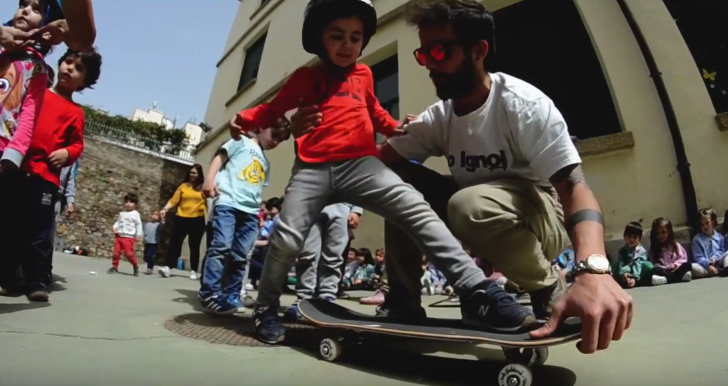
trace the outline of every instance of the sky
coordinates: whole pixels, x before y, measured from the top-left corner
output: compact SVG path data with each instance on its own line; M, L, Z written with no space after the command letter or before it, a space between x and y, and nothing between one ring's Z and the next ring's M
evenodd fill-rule
M97 31L96 45L103 58L101 77L93 90L85 90L74 99L78 102L107 110L110 114L130 117L136 107L146 111L157 100L157 107L171 120L178 116L177 127L181 126L189 119L203 120L216 70L216 64L222 56L225 42L240 3L235 0L98 0L93 2ZM18 4L17 0L0 0L0 15L7 20L11 20ZM57 70L57 61L66 50L66 46L60 45L45 60Z

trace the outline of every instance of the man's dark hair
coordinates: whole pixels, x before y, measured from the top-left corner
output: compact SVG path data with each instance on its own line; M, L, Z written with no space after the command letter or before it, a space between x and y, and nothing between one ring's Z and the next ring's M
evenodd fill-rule
M86 67L86 71L82 88L75 91L81 91L84 89L89 88L93 89L93 87L97 82L100 76L102 61L102 57L95 48L91 51L87 52L82 52L68 49L58 61L58 68L68 57L80 58L82 63Z
M643 229L642 225L638 222L631 222L626 225L626 226L624 230L624 234L623 234L625 237L630 236L635 236L640 238L641 240L643 233Z
M485 7L481 2L473 0L416 0L408 2L405 9L405 16L408 24L419 28L436 25L449 24L465 49L470 50L478 41L483 40L487 41L489 46L489 55L495 52L495 28L493 15Z
M281 209L282 200L280 198L276 197L272 197L266 201L265 206L267 210L271 210L271 209L275 208L280 211Z
M134 193L128 193L124 198L124 202L131 202L135 204L138 204L138 195Z

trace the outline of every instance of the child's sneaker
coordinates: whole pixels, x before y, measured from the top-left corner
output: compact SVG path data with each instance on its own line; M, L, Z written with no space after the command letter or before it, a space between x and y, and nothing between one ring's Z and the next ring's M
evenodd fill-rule
M250 283L246 283L244 287L246 291L252 291L254 290L254 286Z
M254 308L256 301L255 303L255 299L248 295L244 297L243 296L242 305L246 308L250 308L250 309Z
M191 271L190 277L189 275L190 280L198 280L198 277L196 272L195 271Z
M227 300L228 300L228 302L236 307L236 308L241 309L242 307L241 297L238 295L230 295Z
M283 319L292 321L301 320L303 319L301 314L299 308L298 302L296 302L291 305L285 310L283 315Z
M114 274L118 273L118 269L113 267L112 267L107 270L107 274Z
M276 344L282 342L285 338L285 328L281 323L276 307L271 307L259 306L254 310L253 317L254 329L257 339L266 344Z
M369 305L378 305L376 306L383 304L385 300L385 292L380 289L378 290L377 290L373 296L360 299L360 303L362 304Z
M514 332L529 327L536 327L537 320L532 310L521 305L492 280L486 280L479 285L467 296L461 297L461 312L464 323L478 325L502 332Z
M205 313L209 313L219 315L229 315L233 314L237 311L237 307L225 299L216 296L212 296L202 301L202 306Z
M153 275L153 270L151 268L147 268L146 273L145 271L145 275Z
M136 264L134 267L133 265L133 275L134 277L138 277L139 275L139 268Z
M684 282L690 282L692 279L692 273L689 271L683 275L683 276L681 280Z
M657 286L667 284L667 278L663 276L657 275L652 275L651 281L653 286ZM690 272L687 273L690 274Z
M169 267L165 267L167 266L163 267L160 267L158 270L159 275L160 275L165 278L169 278L170 276L170 271Z

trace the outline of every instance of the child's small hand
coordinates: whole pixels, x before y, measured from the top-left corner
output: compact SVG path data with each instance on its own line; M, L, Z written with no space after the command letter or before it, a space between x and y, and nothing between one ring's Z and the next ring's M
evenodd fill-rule
M239 123L238 115L236 114L229 122L229 128L232 139L239 140L244 133L242 123Z
M63 168L66 164L70 155L66 149L61 149L54 151L50 154L48 159L51 164L55 167L59 169Z
M715 266L711 265L708 269L709 274L710 276L714 276L718 274L719 272L717 268Z
M627 279L627 286L630 288L632 288L636 286L636 280L633 278L631 277Z
M416 119L417 115L407 114L400 124L393 132L391 136L393 137L398 136L405 135L406 133L405 128L412 120Z
M218 189L214 180L210 178L207 178L203 186L203 192L204 196L209 198L213 198L219 195L220 193Z
M713 266L717 263L717 259L713 258L711 258L709 262L710 265Z
M4 160L0 161L0 174L8 173L12 173L18 170L18 166L16 165L12 162L8 160Z

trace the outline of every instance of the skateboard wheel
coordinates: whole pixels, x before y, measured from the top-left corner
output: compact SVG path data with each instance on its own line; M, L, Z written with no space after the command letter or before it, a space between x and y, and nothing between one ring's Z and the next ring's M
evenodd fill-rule
M499 372L498 382L499 386L531 386L533 379L531 372L526 366L518 364L508 364Z
M330 338L324 338L320 343L319 347L320 351L320 355L325 361L332 362L338 360L341 355L342 351L342 347L340 342Z

